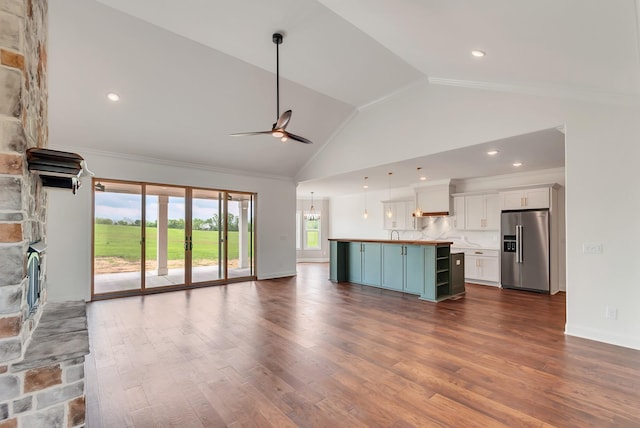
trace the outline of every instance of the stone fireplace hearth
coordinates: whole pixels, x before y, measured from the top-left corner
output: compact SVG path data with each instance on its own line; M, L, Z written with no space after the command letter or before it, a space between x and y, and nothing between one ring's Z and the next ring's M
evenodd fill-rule
M84 302L47 303L46 282L46 220L47 198L39 178L27 172L26 149L34 147L45 148L48 143L47 112L47 0L0 0L0 428L27 427L75 427L85 425L84 355L89 352ZM29 255L33 255L34 243L39 243L39 266L27 270ZM29 277L38 285L35 291L29 295Z

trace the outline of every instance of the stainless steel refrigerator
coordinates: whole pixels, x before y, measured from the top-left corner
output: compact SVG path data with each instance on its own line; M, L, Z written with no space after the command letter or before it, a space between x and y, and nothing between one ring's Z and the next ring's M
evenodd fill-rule
M506 211L501 213L501 233L503 240L501 255L501 282L503 288L518 289L546 293L550 293L550 243L549 210L529 210L527 211Z

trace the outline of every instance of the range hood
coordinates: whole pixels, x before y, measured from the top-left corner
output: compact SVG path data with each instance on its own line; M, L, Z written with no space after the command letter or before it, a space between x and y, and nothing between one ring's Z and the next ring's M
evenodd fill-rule
M61 151L39 148L31 148L27 150L28 171L41 177L43 186L72 189L74 195L81 184L80 178L84 175L94 175L86 166L86 162L80 155L73 153Z
M455 188L450 179L446 179L433 182L427 185L416 188L416 210L412 215L416 217L450 216L453 211L451 194L455 192Z

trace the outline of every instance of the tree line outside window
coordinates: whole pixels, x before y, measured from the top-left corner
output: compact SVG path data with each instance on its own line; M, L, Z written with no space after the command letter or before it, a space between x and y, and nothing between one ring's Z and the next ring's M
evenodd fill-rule
M192 220L192 228L195 230L202 230L219 231L221 224L221 222L216 213L211 218L203 219L196 218ZM142 221L138 219L136 220L123 219L117 220L106 218L97 217L95 220L95 224L119 225L126 226L140 226ZM239 231L239 217L231 213L229 213L227 218L228 230L231 231ZM170 229L185 229L185 219L169 219L166 226ZM157 221L146 221L146 227L157 227ZM252 231L252 222L249 222L248 229Z

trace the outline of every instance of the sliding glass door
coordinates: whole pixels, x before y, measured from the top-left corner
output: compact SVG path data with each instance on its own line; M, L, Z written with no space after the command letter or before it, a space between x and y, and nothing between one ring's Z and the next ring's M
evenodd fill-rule
M149 185L145 185L145 216L146 222L144 243L145 265L145 280L144 287L149 288L180 285L185 285L185 248L186 220L185 210L186 190L180 187Z
M191 255L191 282L196 283L224 279L223 261L225 257L223 236L224 230L223 214L224 210L223 198L225 192L203 189L192 189L192 209L191 216L192 228L189 248Z
M228 193L227 200L227 255L227 277L234 278L250 276L254 276L253 267L253 255L254 237L253 232L254 198L252 194L232 193Z
M142 220L143 216L142 195L142 185L134 183L113 182L105 183L97 181L94 185L94 225L93 294L135 290L140 290L142 282L142 259L141 244L143 237Z
M193 286L211 285L247 279L255 279L254 258L255 241L253 228L254 220L255 194L188 187L94 179L93 296L99 298L150 292L161 289L175 289Z

